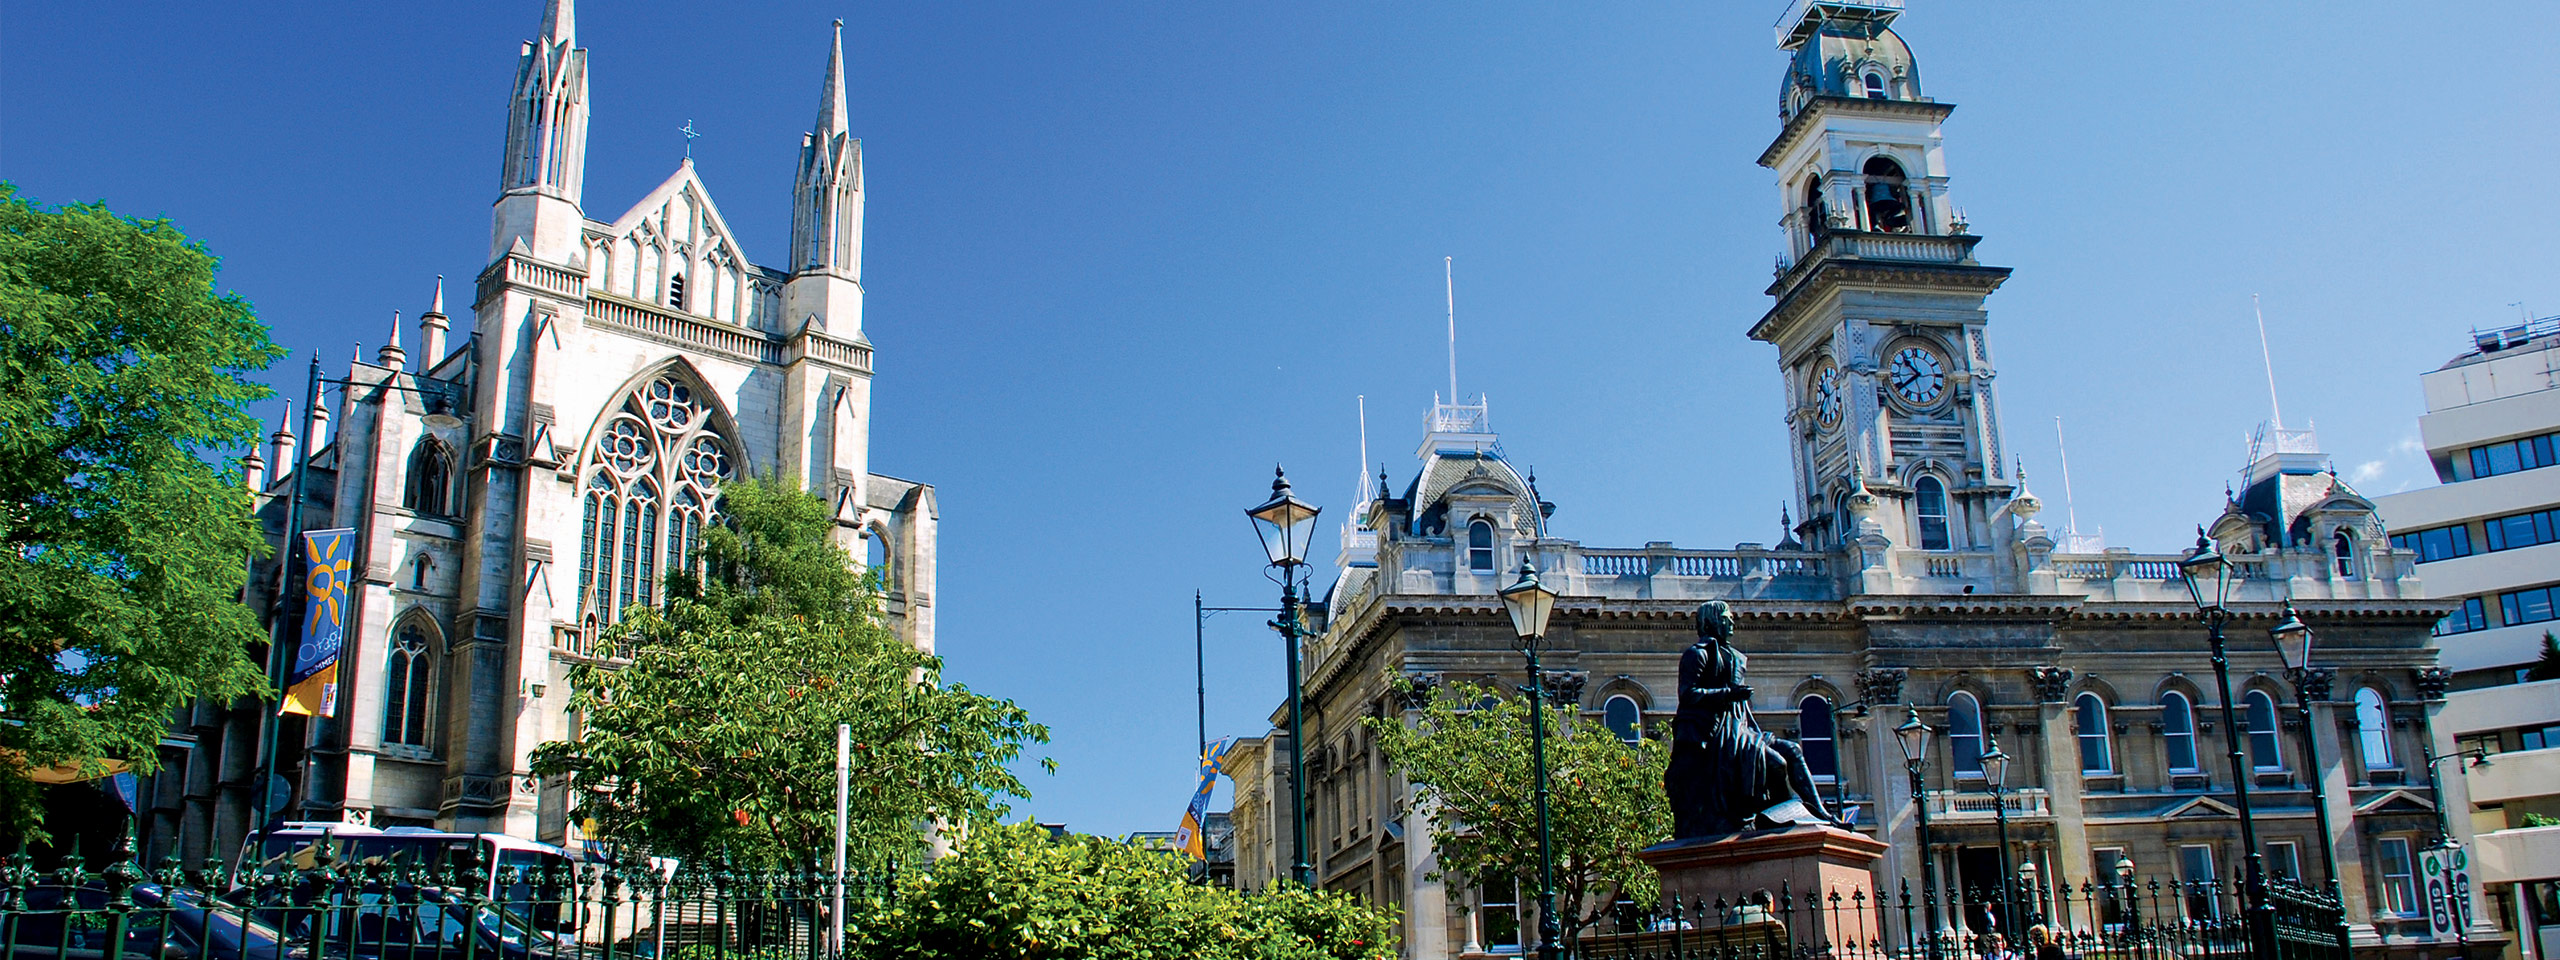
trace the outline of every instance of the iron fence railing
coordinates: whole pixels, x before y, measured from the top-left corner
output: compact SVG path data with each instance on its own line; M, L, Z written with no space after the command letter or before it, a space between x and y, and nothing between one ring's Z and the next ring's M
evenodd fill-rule
M535 867L479 864L466 850L444 863L395 860L277 864L231 876L171 864L154 871L121 859L102 869L35 870L23 854L0 866L0 939L8 960L825 960L836 957L834 878L825 872L679 866L669 862L549 864ZM846 878L844 919L855 926L884 907L894 877L885 874Z
M1787 889L1720 898L1693 898L1647 914L1626 910L1570 943L1568 954L1581 960L2034 960L2046 941L2068 957L2092 960L2203 960L2207 958L2253 958L2238 881L2174 881L2149 879L2065 889L1953 890L1943 900L1907 889L1871 898L1863 891L1804 896ZM2345 960L2337 904L2323 895L2285 882L2270 883L2278 960Z

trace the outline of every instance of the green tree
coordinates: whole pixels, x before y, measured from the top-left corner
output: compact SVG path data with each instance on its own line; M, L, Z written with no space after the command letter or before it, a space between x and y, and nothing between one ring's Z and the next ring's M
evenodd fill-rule
M255 616L239 602L249 560L267 549L238 473L209 461L255 443L260 424L244 408L270 391L244 378L281 356L245 300L214 290L215 258L169 223L120 217L95 204L37 207L0 182L0 546L0 747L0 828L20 837L44 836L31 772L64 764L93 776L120 759L142 773L157 769L157 744L173 710L198 696L227 699L264 693L268 684L248 650L265 639Z
M901 642L880 620L877 588L830 537L835 527L823 500L778 480L763 478L731 483L722 489L723 520L705 534L706 577L672 576L666 606L634 611L600 637L603 648L626 666L580 665L570 672L577 739L543 744L533 753L534 772L573 778L573 816L589 822L600 836L653 854L685 858L725 857L762 866L823 862L833 837L835 725L852 725L853 771L849 834L857 862L879 865L920 853L925 823L997 817L1028 790L1008 767L1028 743L1047 743L1048 732L1017 705L940 682L938 659Z
M2526 677L2527 681L2539 681L2560 679L2560 637L2556 637L2552 632L2546 631L2543 640L2543 648L2538 659L2526 669Z
M1038 825L986 825L973 829L954 854L903 878L887 902L855 917L847 954L896 960L1380 960L1394 956L1395 915L1342 892L1308 892L1283 883L1256 894L1188 883L1185 859L1087 835L1054 839Z
M1441 878L1477 885L1516 879L1523 903L1536 895L1539 873L1530 705L1526 697L1505 697L1484 686L1460 683L1428 701L1412 723L1396 716L1367 718L1386 756L1416 788L1418 809L1428 811ZM1620 899L1648 905L1659 899L1659 875L1635 853L1670 836L1672 819L1661 785L1669 748L1657 739L1622 742L1604 727L1584 722L1577 711L1549 704L1547 716L1551 838L1555 858L1559 921L1567 939L1606 916ZM1414 691L1408 679L1394 677L1401 695Z

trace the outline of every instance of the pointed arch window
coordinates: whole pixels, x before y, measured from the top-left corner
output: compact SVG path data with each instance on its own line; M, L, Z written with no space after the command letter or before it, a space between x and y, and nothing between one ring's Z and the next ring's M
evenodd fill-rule
M2398 765L2392 749L2387 701L2380 691L2372 687L2358 688L2354 699L2359 749L2366 770L2396 769Z
M1970 692L1958 691L1950 696L1948 703L1947 731L1953 769L1958 777L1980 779L1983 775L1981 761L1983 754L1983 730L1980 703Z
M2261 771L2283 770L2284 766L2280 745L2277 709L2272 697L2263 690L2250 690L2244 697L2248 752L2253 769Z
M430 728L434 666L425 632L414 620L401 626L387 655L384 673L385 692L382 740L388 749L417 756L426 756L430 750Z
M1924 476L1915 483L1914 496L1918 525L1918 544L1924 550L1950 550L1951 542L1947 498L1943 484L1936 477Z
M1799 742L1804 754L1808 770L1817 781L1830 782L1837 779L1838 764L1836 746L1835 720L1831 701L1819 695L1808 695L1799 702Z
M2075 699L2075 730L2080 752L2080 766L2084 774L2101 774L2113 772L2112 747L2106 707L2103 701L2095 693L2084 692Z
M421 515L440 517L447 516L451 508L451 483L453 459L448 448L437 438L430 436L421 440L410 455L403 506Z
M1494 570L1494 533L1492 525L1487 521L1479 519L1470 523L1468 530L1467 565L1472 572L1489 573Z
M2162 730L2168 770L2173 773L2196 773L2201 771L2196 743L2196 731L2192 701L2180 691L2170 691L2162 694L2161 703L2163 716Z
M631 607L660 603L664 578L673 571L700 572L703 529L717 519L717 486L734 475L733 443L710 426L710 410L697 387L672 375L661 375L627 395L600 432L591 452L581 509L579 593L585 621L596 624L612 623Z
M1905 172L1899 164L1890 158L1879 156L1871 158L1864 163L1862 171L1866 176L1866 203L1870 230L1877 232L1909 232L1912 227L1910 204Z

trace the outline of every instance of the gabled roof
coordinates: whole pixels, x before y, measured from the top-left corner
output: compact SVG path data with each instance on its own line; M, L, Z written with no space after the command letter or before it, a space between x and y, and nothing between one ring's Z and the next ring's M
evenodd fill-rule
M703 228L699 241L703 246L723 248L742 270L752 273L762 270L746 257L734 231L729 228L691 161L688 157L668 179L652 190L620 217L603 227L603 232L616 237L630 236L647 224L655 224L650 230L682 229L684 225L666 226L659 214L679 199L700 212ZM693 243L697 238L678 235L671 240Z

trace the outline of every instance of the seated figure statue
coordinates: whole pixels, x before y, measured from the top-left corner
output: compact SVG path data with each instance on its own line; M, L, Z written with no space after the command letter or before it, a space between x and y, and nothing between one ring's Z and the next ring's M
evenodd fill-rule
M1674 814L1675 841L1792 825L1837 823L1825 810L1799 743L1759 729L1749 705L1752 689L1745 681L1746 657L1731 644L1734 623L1729 606L1721 600L1704 603L1696 614L1698 641L1684 652L1679 669L1679 692L1672 753L1663 784Z

